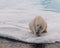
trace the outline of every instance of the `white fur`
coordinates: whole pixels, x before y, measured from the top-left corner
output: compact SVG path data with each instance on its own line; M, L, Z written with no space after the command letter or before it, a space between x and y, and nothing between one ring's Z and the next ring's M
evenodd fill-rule
M40 16L37 16L32 20L31 21L29 24L29 27L33 34L37 35L40 34L39 35L44 32L47 32L47 24L45 20ZM38 29L39 30L38 34L37 33Z

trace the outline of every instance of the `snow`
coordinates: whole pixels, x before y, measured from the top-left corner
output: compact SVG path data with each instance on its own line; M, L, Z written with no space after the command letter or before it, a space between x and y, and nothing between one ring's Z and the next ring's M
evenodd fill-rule
M57 42L55 41L60 42L60 27L59 29L60 25L60 13L49 11L43 11L43 9L44 9L42 5L38 4L40 3L39 0L11 0L9 1L5 0L1 0L2 3L0 3L0 36L6 37L21 41L32 43L53 43ZM31 32L29 29L29 25L28 25L30 21L31 20L36 16L39 15L43 17L47 22L48 26L47 33L42 34L41 37L35 37Z

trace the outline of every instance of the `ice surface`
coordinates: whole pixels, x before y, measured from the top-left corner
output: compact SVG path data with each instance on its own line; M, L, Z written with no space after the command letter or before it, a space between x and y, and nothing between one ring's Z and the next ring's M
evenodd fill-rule
M11 1L4 0L0 0L1 4L0 2L0 36L11 38L13 38L13 39L27 42L32 43L55 43L56 41L60 42L60 13L53 12L49 11L43 11L43 6L41 5L40 4L39 0L9 0ZM29 26L28 25L30 20L32 20L35 16L39 15L43 17L47 22L48 26L47 33L41 35L43 36L39 37L35 37L31 32L29 29Z

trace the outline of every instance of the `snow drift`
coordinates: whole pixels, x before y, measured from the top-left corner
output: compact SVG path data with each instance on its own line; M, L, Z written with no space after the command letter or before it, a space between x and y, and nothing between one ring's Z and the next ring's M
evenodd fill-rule
M9 0L11 1L4 0L6 1L2 0L0 2L2 2L0 5L0 36L6 37L21 41L32 43L51 43L60 42L60 13L49 11L42 11L44 10L42 5L40 4L39 0L24 0L26 1L22 0ZM30 20L34 18L35 16L39 15L43 17L47 22L48 26L47 33L41 35L43 36L39 37L36 37L32 34L31 33L30 29L29 31L29 26L28 25Z

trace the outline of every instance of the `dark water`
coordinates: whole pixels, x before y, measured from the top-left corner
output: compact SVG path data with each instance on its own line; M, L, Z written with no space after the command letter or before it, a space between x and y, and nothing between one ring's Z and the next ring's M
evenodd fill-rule
M41 4L44 8L45 11L51 11L56 12L60 12L60 0L41 0Z

